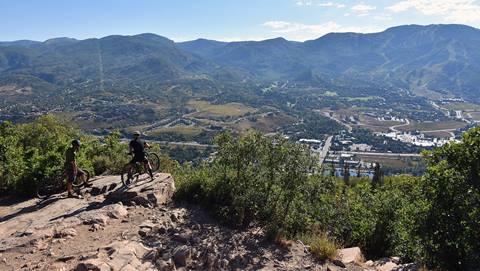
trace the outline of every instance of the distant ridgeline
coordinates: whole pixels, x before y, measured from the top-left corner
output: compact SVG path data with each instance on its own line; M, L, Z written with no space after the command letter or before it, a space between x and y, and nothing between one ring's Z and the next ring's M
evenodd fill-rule
M11 99L13 95L20 100L27 95L36 95L41 101L35 101L40 107L48 102L71 103L71 98L81 95L109 95L113 92L125 92L125 96L146 95L171 96L172 92L159 95L158 90L167 86L182 85L195 93L180 93L186 95L209 95L227 91L227 86L235 83L284 81L307 86L344 86L354 84L360 86L376 85L390 88L411 90L415 93L422 93L426 90L445 94L450 93L469 99L479 101L478 88L480 84L480 30L462 25L431 25L427 26L410 25L391 28L383 32L371 34L343 33L332 33L315 40L303 42L293 42L280 38L256 42L252 41L226 43L202 39L186 42L176 43L166 38L152 34L143 34L132 36L110 36L99 39L78 40L67 38L50 39L44 42L26 41L0 42L0 95ZM59 98L59 93L68 94Z

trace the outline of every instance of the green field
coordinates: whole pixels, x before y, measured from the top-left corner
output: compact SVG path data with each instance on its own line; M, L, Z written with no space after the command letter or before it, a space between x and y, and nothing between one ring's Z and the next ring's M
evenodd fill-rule
M253 113L257 111L256 109L245 105L240 103L231 103L218 105L212 104L206 101L190 101L187 105L192 108L198 111L191 116L196 117L202 118L219 117L239 117L244 115L248 113Z
M399 127L398 126L398 130L405 131L427 131L448 130L452 130L465 127L467 124L464 122L459 121L455 121L451 120L453 121L431 122L411 122L411 124L407 126Z
M239 132L244 132L250 130L256 130L265 133L269 133L274 132L279 127L286 125L292 124L297 120L294 118L283 114L279 114L281 115L267 116L258 118L256 121L247 120L243 120L238 123L237 122L235 126L231 127Z

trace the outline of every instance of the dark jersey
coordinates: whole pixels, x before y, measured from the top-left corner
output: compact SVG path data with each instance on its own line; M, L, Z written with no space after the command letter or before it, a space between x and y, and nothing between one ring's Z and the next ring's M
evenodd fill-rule
M65 162L65 166L67 170L72 170L73 168L72 164L75 160L76 158L76 154L73 147L69 147L71 148L67 149L65 156L66 158Z
M129 145L133 150L134 156L139 157L144 157L145 155L145 143L143 140L139 139L135 140L131 140Z

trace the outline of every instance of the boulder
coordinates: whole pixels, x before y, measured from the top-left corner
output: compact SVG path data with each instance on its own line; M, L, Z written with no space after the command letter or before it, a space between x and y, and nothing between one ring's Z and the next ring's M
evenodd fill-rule
M365 260L364 259L361 249L358 247L354 247L350 248L340 249L338 252L339 259L342 263L346 264L355 263L361 263Z
M31 245L36 249L42 251L42 250L46 250L48 247L48 243L41 239L35 239L31 241Z
M174 261L176 265L182 267L187 265L191 257L191 251L189 247L185 245L183 245L175 248L172 253L173 255Z
M73 237L77 235L77 231L75 229L71 228L67 228L65 229L59 230L54 234L54 238L64 238Z
M148 270L152 267L148 264L142 264L142 259L151 251L140 243L132 241L119 241L111 244L105 248L109 257L107 264L114 270Z
M387 262L383 262L379 264L375 264L374 267L379 271L388 271L397 270L398 266L396 263L389 261Z
M126 208L120 203L119 203L107 207L107 215L111 218L116 219L120 219L126 217L128 214L128 212Z
M104 262L102 262L98 260L88 260L90 261L80 263L78 264L77 265L74 270L77 271L110 271L112 270L109 265Z
M150 181L148 177L147 179L141 177L139 181L134 185L118 189L107 195L107 198L113 201L120 201L126 204L135 204L150 208L150 207L165 204L171 201L175 188L173 178L170 174L160 173L155 175L154 181Z
M105 227L107 224L108 223L109 217L105 215L100 213L101 214L94 214L86 218L84 218L84 224L90 225L94 225L96 224L100 226Z
M400 257L390 257L390 260L396 264L400 264Z
M152 230L149 228L141 228L138 232L138 233L140 236L145 238L146 237L150 234Z
M327 264L327 269L325 270L330 271L340 271L345 270L345 269L336 265L333 265L329 264L328 266Z
M175 270L174 264L173 263L171 259L167 260L159 259L156 263L157 268L161 271L170 271Z
M181 233L179 234L177 233L173 235L172 239L180 243L186 244L189 243L192 237L191 234L187 233Z

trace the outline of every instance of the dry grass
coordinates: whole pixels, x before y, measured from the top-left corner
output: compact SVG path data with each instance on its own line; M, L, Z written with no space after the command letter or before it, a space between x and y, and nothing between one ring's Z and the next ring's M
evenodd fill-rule
M295 242L293 240L289 240L284 237L281 235L277 235L275 238L275 243L279 246L283 248L290 248Z
M333 260L338 256L338 249L340 248L338 244L329 238L326 233L320 232L316 233L311 233L302 235L298 238L310 247L310 251L316 259L323 261L328 259Z

